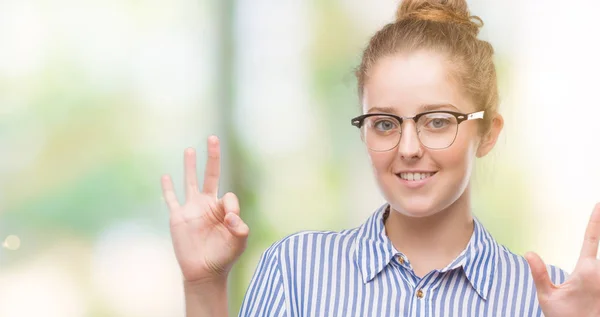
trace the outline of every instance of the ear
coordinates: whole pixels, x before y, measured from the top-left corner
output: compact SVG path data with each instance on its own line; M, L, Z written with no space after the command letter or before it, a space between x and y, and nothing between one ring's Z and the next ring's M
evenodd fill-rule
M504 121L502 116L498 112L492 120L490 130L486 135L482 136L482 138L476 153L477 157L480 158L488 154L492 150L498 139L500 133L503 127Z

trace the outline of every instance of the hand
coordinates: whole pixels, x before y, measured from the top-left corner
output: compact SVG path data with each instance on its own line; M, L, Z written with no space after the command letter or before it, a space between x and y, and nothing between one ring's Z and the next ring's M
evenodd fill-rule
M217 196L220 173L220 149L218 137L208 137L208 160L206 164L203 190L199 191L196 172L196 155L194 149L188 148L184 155L185 188L186 200L184 206L179 205L170 175L164 175L161 180L164 198L170 211L170 229L175 253L186 283L198 283L220 281L226 281L230 269L245 249L249 229L239 216L240 211L238 199L233 193L227 193L219 200Z
M600 202L595 207L586 230L584 240L579 259L573 272L562 285L554 285L551 281L544 263L536 253L525 254L531 268L533 279L535 283L540 306L545 316L550 317L576 316L581 317L600 317L600 261L597 257L600 233Z

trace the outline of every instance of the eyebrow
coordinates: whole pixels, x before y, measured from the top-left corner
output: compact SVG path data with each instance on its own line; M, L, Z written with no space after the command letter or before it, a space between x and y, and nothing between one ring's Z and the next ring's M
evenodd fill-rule
M451 104L432 104L428 105L424 105L419 108L423 111L431 111L436 110L445 109L449 108L456 111L460 111L460 110Z
M460 111L460 110L451 104L428 104L418 107L421 112L433 111L435 110L448 109L448 108L456 111ZM369 113L386 113L397 114L397 110L392 107L372 107L366 112Z
M366 112L369 113L389 113L396 114L396 112L394 108L390 107L372 107Z

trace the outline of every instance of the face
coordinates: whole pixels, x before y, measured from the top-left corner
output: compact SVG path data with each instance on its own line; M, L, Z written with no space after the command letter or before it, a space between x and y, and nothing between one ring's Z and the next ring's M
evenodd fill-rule
M405 120L402 124L402 131L399 145L387 152L376 152L369 150L369 154L375 176L383 195L394 210L411 217L426 217L447 209L461 199L469 185L471 172L476 156L484 155L492 148L496 138L482 142L478 126L481 120L468 120L459 124L455 141L449 148L434 150L424 147L419 140L415 123L411 120ZM387 113L411 117L432 108L467 113L478 111L468 96L463 93L448 71L448 62L441 54L425 51L420 51L407 54L398 54L380 59L371 69L363 93L363 112ZM409 173L420 173L416 177ZM421 177L425 179L413 180Z

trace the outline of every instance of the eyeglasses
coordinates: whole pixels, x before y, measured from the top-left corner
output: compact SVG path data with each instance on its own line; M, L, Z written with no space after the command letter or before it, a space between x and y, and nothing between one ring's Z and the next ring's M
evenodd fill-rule
M413 120L416 125L417 134L420 142L424 146L431 149L444 149L449 147L454 143L457 133L459 124L467 120L482 119L485 111L480 111L466 114L450 111L430 111L417 114L413 117L402 117L391 114L372 113L359 116L352 119L351 124L361 129L361 138L369 149L373 151L382 152L391 150L397 146L400 142L402 131L401 125L406 120Z

